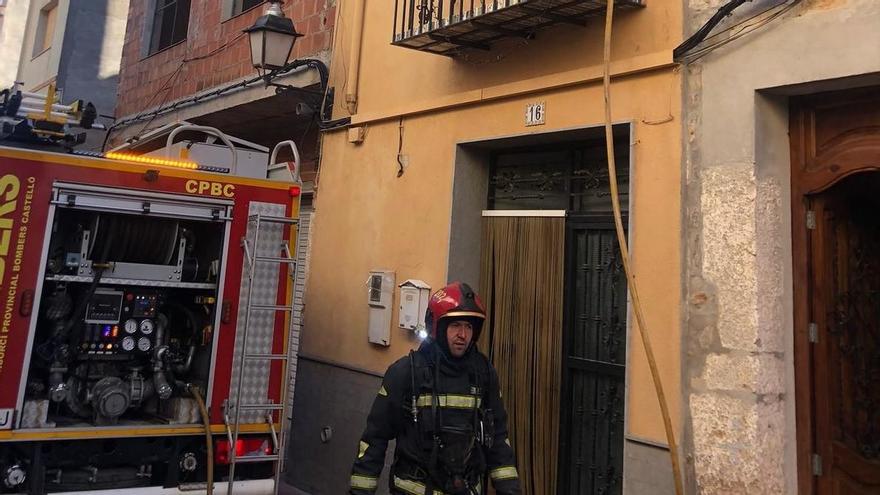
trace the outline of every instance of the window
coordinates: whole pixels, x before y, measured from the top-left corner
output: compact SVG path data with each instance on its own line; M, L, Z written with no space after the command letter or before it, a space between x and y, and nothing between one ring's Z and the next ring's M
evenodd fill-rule
M187 34L191 0L156 0L155 12L153 18L152 34L149 53L154 53L164 49L185 39Z
M264 2L266 0L233 0L233 8L232 15L236 15L241 13L254 7Z
M35 35L33 50L33 57L37 57L51 47L55 32L55 27L57 18L58 4L57 0L48 3L40 10Z
M524 150L505 151L494 154L490 172L488 205L490 209L503 210L565 210L575 212L600 211L610 211L608 175L606 165L607 155L604 138L569 144L556 144ZM618 163L629 164L629 143L623 127L615 127L615 156ZM620 166L617 179L621 198L621 205L625 212L628 208L629 175L627 166Z
M221 20L224 22L233 17L237 16L266 2L266 0L221 0Z

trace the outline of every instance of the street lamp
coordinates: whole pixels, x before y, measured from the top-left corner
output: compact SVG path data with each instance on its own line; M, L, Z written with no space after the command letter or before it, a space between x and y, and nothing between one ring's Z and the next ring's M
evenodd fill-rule
M349 117L330 121L332 113L333 89L329 87L329 70L323 61L312 58L289 60L296 39L304 35L297 32L291 19L286 17L281 8L282 0L269 0L269 6L263 15L257 19L253 25L243 31L249 35L252 63L264 81L266 88L274 87L277 94L292 91L308 94L320 99L320 117L319 128L332 128L336 126L347 125L350 121ZM320 91L315 91L289 85L274 83L273 79L302 67L308 67L317 71L320 79Z
M296 31L293 21L285 16L281 8L282 0L270 0L269 5L263 16L259 17L252 26L244 30L249 36L252 64L255 68L270 71L276 70L286 66L296 40L303 35Z

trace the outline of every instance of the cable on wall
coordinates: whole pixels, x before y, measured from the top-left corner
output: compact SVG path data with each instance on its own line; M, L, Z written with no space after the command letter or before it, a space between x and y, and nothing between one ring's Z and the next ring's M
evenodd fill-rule
M727 16L743 4L753 0L731 0L719 8L713 16L698 30L694 34L673 50L673 58L677 60L684 56L687 52L694 48L705 39L712 30Z
M712 36L707 37L700 46L684 54L677 60L685 64L693 63L716 49L745 36L784 15L803 1L801 0L784 0L760 11Z
M399 168L396 176L399 178L403 176L405 171L405 165L403 161L402 148L403 150L404 119L402 115L399 120L399 129L398 127L399 135L397 157L396 157L398 166Z

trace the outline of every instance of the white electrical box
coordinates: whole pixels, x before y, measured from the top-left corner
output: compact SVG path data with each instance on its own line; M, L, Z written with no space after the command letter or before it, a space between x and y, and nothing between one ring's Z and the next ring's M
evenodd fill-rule
M372 270L367 282L368 290L369 321L368 328L368 339L370 343L386 346L390 346L390 330L391 324L393 296L395 284L395 272L382 270Z
M430 294L430 286L422 280L410 279L399 285L400 289L399 304L399 327L417 332L425 328L424 319Z

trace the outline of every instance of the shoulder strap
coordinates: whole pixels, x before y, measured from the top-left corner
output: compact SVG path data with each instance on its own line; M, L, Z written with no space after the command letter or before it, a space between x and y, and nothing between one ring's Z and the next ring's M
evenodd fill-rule
M416 352L411 350L409 354L411 386L411 413L414 423L418 423L418 412L417 405L418 389L416 386Z
M480 352L477 351L472 370L474 375L476 375L476 379L473 384L480 387L482 400L483 405L487 404L490 396L489 391L491 384L492 369L491 364L486 356Z

